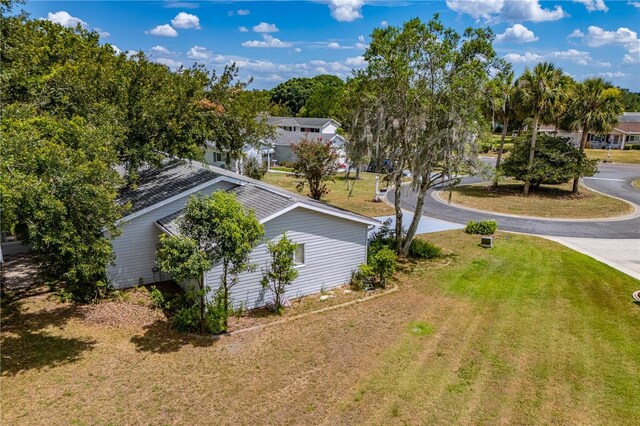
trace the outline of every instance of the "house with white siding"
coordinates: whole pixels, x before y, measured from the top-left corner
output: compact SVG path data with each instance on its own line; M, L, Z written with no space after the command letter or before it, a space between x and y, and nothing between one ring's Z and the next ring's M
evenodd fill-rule
M295 161L290 145L300 143L303 139L318 140L331 143L338 153L338 167L346 169L346 148L347 140L337 132L341 125L335 120L328 118L286 117L267 117L267 123L275 128L275 137L261 141L259 147L245 146L243 150L245 157L253 157L262 162L266 162L269 165ZM205 163L215 166L225 168L225 159L222 153L216 149L214 144L208 143L205 155ZM232 168L238 168L235 163Z
M231 297L235 304L241 303L250 308L262 306L271 300L272 295L261 287L260 280L269 260L266 242L279 239L283 234L298 244L295 255L298 277L288 289L286 296L291 299L339 286L349 282L352 271L366 261L368 229L378 225L378 221L246 177L223 169L200 163L177 159L166 159L161 168L142 170L137 187L122 192L119 197L119 203L129 206L129 213L119 221L122 233L112 241L115 259L108 271L110 282L117 289L167 280L172 278L157 268L155 254L162 234L173 235L180 234L178 220L191 195L199 193L206 196L216 191L231 191L247 210L252 210L265 229L264 239L252 252L251 262L257 266L254 271L241 274L238 283L232 288ZM219 286L221 271L217 264L205 276L206 283L214 292Z
M622 149L629 148L635 145L640 145L640 112L624 112L618 119L618 123L608 134L588 133L587 138L587 147L595 149ZM543 124L538 127L541 133L551 134L563 137L568 137L575 146L579 146L581 141L582 133L580 129L570 132L557 129L555 126Z

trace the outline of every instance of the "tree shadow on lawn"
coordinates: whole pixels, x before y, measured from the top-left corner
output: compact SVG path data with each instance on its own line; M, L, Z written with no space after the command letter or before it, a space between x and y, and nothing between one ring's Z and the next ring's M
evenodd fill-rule
M133 336L130 340L136 347L137 352L168 353L179 351L183 346L204 347L209 347L215 344L219 338L219 336L206 335L202 336L194 334L178 332L173 329L168 321L164 320L158 320L146 326L144 334Z
M523 191L523 184L507 183L502 183L497 187L478 185L473 185L451 188L452 192L457 192L465 196L479 198L525 197ZM577 199L587 197L591 195L582 191L576 194L570 190L562 187L550 185L544 185L536 187L532 187L530 194L535 197L550 199Z
M3 375L15 375L22 371L58 366L64 364L74 362L79 359L82 353L93 348L96 343L94 339L78 338L72 338L57 336L43 329L50 327L63 327L70 319L84 316L76 305L67 304L51 309L42 309L32 312L25 311L24 304L24 297L37 297L47 293L43 288L31 288L27 293L23 291L17 292L6 292L2 299L2 333L0 340L2 351L0 366Z

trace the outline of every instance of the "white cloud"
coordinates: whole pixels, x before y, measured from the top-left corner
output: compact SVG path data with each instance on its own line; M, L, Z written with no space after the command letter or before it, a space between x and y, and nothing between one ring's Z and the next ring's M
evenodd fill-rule
M606 68L609 68L613 65L609 62L603 61L596 61L595 64L595 66Z
M561 6L557 5L552 9L542 8L538 0L519 0L515 1L503 0L477 0L473 1L465 0L446 0L446 3L449 8L461 14L467 14L476 19L492 20L501 19L508 21L530 21L534 22L553 21L561 19L568 16L564 11Z
M249 32L249 29L248 28L244 26L240 26L239 28L238 26L238 30L241 32Z
M145 32L145 33L156 36L172 37L176 37L179 35L178 34L175 29L168 24L163 24L165 25L159 25L150 30Z
M164 58L155 58L157 59L152 59L157 63L162 64L167 66L172 69L175 69L179 68L183 65L181 62L173 60L174 59Z
M380 22L380 25L383 27L387 27L389 25L388 21L384 20Z
M599 73L598 75L602 77L609 78L615 78L626 77L627 74L626 74L622 72L618 71L616 72L607 72Z
M511 27L507 28L504 33L500 34L496 36L496 42L512 42L523 43L534 42L539 39L533 32L524 26L520 24L516 24Z
M504 56L504 59L516 64L521 63L535 63L543 61L543 57L535 53L529 52L525 52L525 54L521 55L517 53L510 53Z
M211 54L209 53L205 47L198 46L194 46L188 51L187 55L190 59L201 60L208 60L211 56Z
M338 21L343 22L352 22L359 18L362 18L361 10L364 4L364 0L329 0L328 2L332 17Z
M356 57L350 57L345 60L345 64L352 67L357 68L365 65L366 61L363 56L358 56Z
M242 45L244 47L269 48L281 48L292 47L292 43L288 42L284 42L268 34L262 34L263 40L255 40L243 42Z
M565 51L557 51L550 53L549 57L561 60L569 61L574 62L580 65L587 65L591 59L589 52L581 51L574 49L569 49Z
M598 11L604 11L604 12L608 11L608 7L605 5L604 0L574 0L574 2L583 4L589 12Z
M626 4L628 4L637 8L640 8L640 1L630 1Z
M101 29L97 27L92 30L98 33L100 37L105 38L109 37L111 34L108 32Z
M584 39L589 47L601 47L607 45L613 45L620 46L626 49L627 51L623 58L623 63L628 64L636 64L640 63L640 40L636 32L624 27L620 27L615 31L608 31L596 26L590 26L586 35L584 35Z
M580 30L579 29L575 29L572 33L569 34L567 38L582 38L584 37L584 33Z
M171 54L173 53L163 46L159 45L157 45L153 47L149 50L153 53L167 54Z
M195 15L184 12L180 12L171 22L174 28L189 29L189 28L200 29L200 23L199 18Z
M358 41L355 45L355 48L363 50L367 48L367 46L365 43L365 39L363 35L359 35L358 37Z
M111 46L115 53L119 55L122 51L117 46L113 44L108 44Z
M298 47L298 48L293 49L296 51L294 52L298 52L298 53L302 51L302 49Z
M250 14L250 10L246 9L239 9L238 11L237 9L237 14L241 16L245 16Z
M332 42L327 44L327 47L331 49L339 49L340 47L339 43L335 42Z
M75 28L79 24L83 28L88 28L88 24L84 21L79 18L71 16L68 12L64 11L59 11L54 13L49 12L46 19L52 22L57 23L65 27L71 28Z
M265 81L276 82L280 82L284 81L284 78L277 74L271 74L263 79L267 80Z
M275 24L271 24L264 22L260 22L259 24L254 26L253 29L254 32L263 33L269 33L278 32L279 30L276 26Z

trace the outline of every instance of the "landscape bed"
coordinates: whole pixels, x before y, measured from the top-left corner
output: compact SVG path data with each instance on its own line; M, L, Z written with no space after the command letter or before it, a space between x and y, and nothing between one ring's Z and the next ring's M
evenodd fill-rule
M444 248L445 259L403 263L395 277L398 290L383 297L272 326L215 340L174 332L153 318L140 317L140 321L126 325L87 320L87 314L70 304L57 302L45 289L35 289L32 296L3 303L2 356L2 424L151 424L216 422L222 424L272 423L287 424L372 424L531 423L632 424L640 415L636 389L640 388L640 327L640 306L632 302L631 293L640 287L640 282L588 257L550 241L527 236L497 233L493 250L480 248L478 236L452 231L428 235L428 240ZM132 301L131 309L149 309Z
M635 210L632 205L624 201L595 192L581 185L579 194L572 194L571 189L571 184L557 185L546 185L533 189L529 196L523 196L521 182L502 182L496 189L490 188L488 183L456 186L450 191L442 191L437 194L442 200L466 207L492 212L534 217L584 219L623 216L631 213Z

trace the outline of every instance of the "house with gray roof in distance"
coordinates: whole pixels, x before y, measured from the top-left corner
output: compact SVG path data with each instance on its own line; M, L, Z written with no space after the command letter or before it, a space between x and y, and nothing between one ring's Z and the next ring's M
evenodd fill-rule
M291 144L299 143L306 138L314 140L320 139L326 142L331 142L338 152L338 165L342 168L346 167L346 140L337 132L341 125L335 120L328 118L284 117L267 117L267 123L275 127L276 133L274 137L261 142L260 148L245 146L244 151L246 157L254 157L270 164L281 164L285 162L291 162L295 160L291 149ZM205 163L225 168L225 160L222 154L211 144L209 144L205 156Z
M115 260L108 270L110 282L116 289L163 281L172 278L157 268L155 254L162 234L175 235L180 233L179 220L190 196L196 194L209 195L215 191L231 191L247 210L252 210L265 228L264 240L252 251L251 260L257 266L255 271L241 274L238 283L233 287L231 296L235 304L241 303L250 308L262 306L271 300L272 296L261 287L260 280L269 258L265 242L278 239L284 234L298 244L295 259L298 276L285 295L290 299L318 292L348 283L352 271L367 260L367 236L369 228L380 224L376 220L305 197L226 170L200 163L177 159L166 159L160 168L142 170L137 187L121 192L118 202L130 207L127 215L118 221L123 232L112 241ZM214 292L220 285L221 265L216 265L205 276L206 283Z

